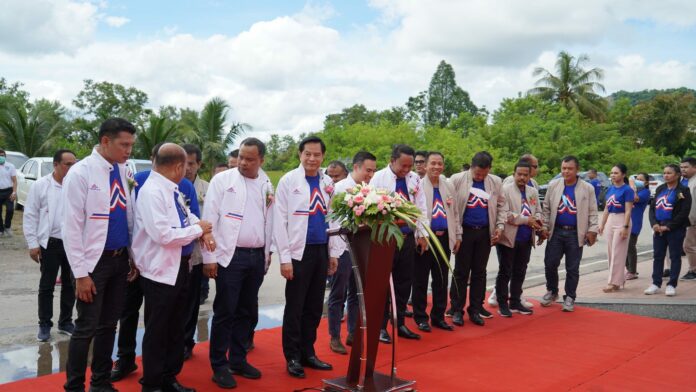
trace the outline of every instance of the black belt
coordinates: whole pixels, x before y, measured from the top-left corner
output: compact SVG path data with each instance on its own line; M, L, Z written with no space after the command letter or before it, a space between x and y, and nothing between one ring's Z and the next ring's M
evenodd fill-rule
M266 249L264 247L252 248L240 247L236 247L235 249L235 253L237 251L253 253L256 252L262 252Z
M104 250L102 254L102 257L106 256L109 257L116 257L120 256L125 253L127 253L127 247L123 247L115 250Z
M575 231L577 230L577 226L563 225L555 225L555 228L558 229L570 231Z
M62 246L63 244L63 243L62 239L57 238L53 237L49 237L47 244L48 245L58 245Z
M484 229L488 230L489 228L489 226L488 225L484 226L478 226L464 225L463 227L467 229L474 230L484 230Z
M440 231L434 231L434 234L437 236L444 236L447 232L446 230L442 230Z

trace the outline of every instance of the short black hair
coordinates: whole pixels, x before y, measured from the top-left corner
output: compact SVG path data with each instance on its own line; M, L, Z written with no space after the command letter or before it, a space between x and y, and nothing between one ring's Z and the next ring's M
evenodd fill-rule
M436 155L440 156L443 160L444 162L444 156L441 152L437 151L430 151L425 155L426 159L426 163L429 160L430 156L435 155Z
M696 167L696 158L692 157L684 157L681 161L681 163L687 163L691 165L692 167Z
M597 170L594 168L590 168L587 170L588 172L597 173ZM577 163L579 168L579 161L578 163L576 159L576 165ZM566 161L564 160L564 162L568 162Z
M471 167L471 165L467 163L463 163L465 164L462 164L462 170L469 170Z
M202 154L201 150L197 145L191 144L184 144L182 146L186 152L187 155L194 155L195 153L197 163L200 163L202 159Z
M471 167L477 167L485 169L491 167L493 160L491 154L485 151L481 151L476 153L473 157L471 163Z
M228 167L227 163L219 163L214 167L217 168L223 168L228 169Z
M239 154L239 149L234 149L229 153L229 157L234 158L238 158ZM242 144L244 144L243 142Z
M127 132L131 134L136 134L136 129L133 124L126 120L118 117L114 117L106 120L101 124L98 136L100 143L102 138L102 137L106 136L112 139L116 138L120 132Z
M580 167L579 161L577 157L572 155L568 155L563 158L562 159L562 163L573 162L575 163L577 169L578 168ZM588 171L592 171L594 170L596 173L596 170L593 169L589 169Z
M677 164L671 163L666 165L665 164L664 168L668 168L668 167L672 169L676 175L680 173L680 168Z
M4 149L0 149L0 154L1 154L5 155L6 153Z
M240 144L240 147L245 146L254 146L257 148L259 155L263 158L266 152L266 147L264 143L260 140L256 138L252 137L245 138ZM238 149L231 152L229 156L232 157L238 157L239 153L239 149Z
M327 168L328 170L328 167L336 166L340 167L343 171L343 172L347 174L349 172L346 166L342 161L338 160L333 160L328 164Z
M154 146L153 147L151 151L151 157L153 160L155 156L156 158L157 153L163 144L167 143L165 142L161 142L159 143L158 143Z
M427 158L427 157L429 154L429 152L424 150L419 150L415 152L415 156L422 156Z
M321 147L321 151L323 155L326 151L326 146L322 139L317 136L308 136L303 139L299 144L298 149L299 147L299 151L301 154L304 150L305 145L309 143L319 143Z
M514 169L515 173L517 169L520 168L528 168L531 172L531 165L528 159L521 159L515 164Z
M365 160L370 160L377 161L377 158L372 153L365 151L359 151L359 152L355 154L352 161L353 165L357 165L355 164L361 165L363 164Z
M53 157L53 163L56 164L61 162L63 154L68 153L75 155L76 154L72 151L68 149L60 149L56 151Z
M186 154L180 154L181 150L177 149L176 150L167 152L166 148L164 153L162 153L162 149L159 149L155 156L155 165L159 167L164 167L180 163L186 164Z
M414 149L407 145L403 144L395 144L392 150L391 157L392 160L400 159L401 155L410 155L411 157L415 157L415 153Z

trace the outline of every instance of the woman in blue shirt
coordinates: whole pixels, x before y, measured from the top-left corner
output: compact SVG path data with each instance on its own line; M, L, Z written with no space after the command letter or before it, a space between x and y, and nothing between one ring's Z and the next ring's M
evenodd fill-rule
M625 263L628 251L631 220L631 212L635 195L634 191L629 185L626 175L627 169L624 164L617 164L612 169L610 175L612 183L607 192L605 206L601 222L599 226L599 234L604 234L608 245L609 277L607 286L602 290L607 293L616 291L625 283Z
M631 213L631 232L628 249L628 255L626 261L626 280L630 280L637 279L638 275L637 268L637 239L642 229L644 213L650 201L649 175L645 173L639 173L635 178L634 184L636 191L633 207Z

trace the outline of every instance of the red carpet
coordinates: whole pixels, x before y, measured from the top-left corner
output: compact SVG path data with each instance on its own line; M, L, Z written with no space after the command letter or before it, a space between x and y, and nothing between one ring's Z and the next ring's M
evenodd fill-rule
M435 330L431 333L423 333L420 341L399 340L398 375L403 378L416 380L418 391L472 390L489 391L556 391L569 390L592 391L696 391L694 351L696 347L696 325L577 307L575 313L562 313L558 305L542 309L537 305L533 316L516 315L508 320L498 316L486 321L486 327L477 327L468 322L454 332ZM321 372L308 369L306 380L294 379L287 375L281 347L280 328L259 331L256 335L256 349L249 354L249 361L263 372L262 380L249 380L237 378L239 390L290 391L311 387L320 388L322 379L340 376L345 372L347 357L331 353L328 348L327 321L323 319L317 344L318 356L334 365L335 371ZM183 384L204 391L220 390L210 381L211 372L207 356L207 343L196 345L194 357L186 363L179 379ZM62 373L0 385L0 392L52 391L61 389L66 376ZM120 391L139 391L139 371L115 385ZM379 360L381 371L388 373L390 346L382 345ZM408 326L416 330L412 320L407 320Z

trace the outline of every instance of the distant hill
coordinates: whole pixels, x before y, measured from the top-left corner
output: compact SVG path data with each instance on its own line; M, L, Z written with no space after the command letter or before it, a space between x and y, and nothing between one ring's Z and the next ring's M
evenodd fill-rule
M663 89L659 90L653 89L634 92L630 92L622 90L616 92L607 97L610 102L614 102L619 99L624 98L629 98L631 105L635 105L641 102L652 100L656 96L660 94L685 93L690 93L696 97L696 90L684 87L673 89Z

